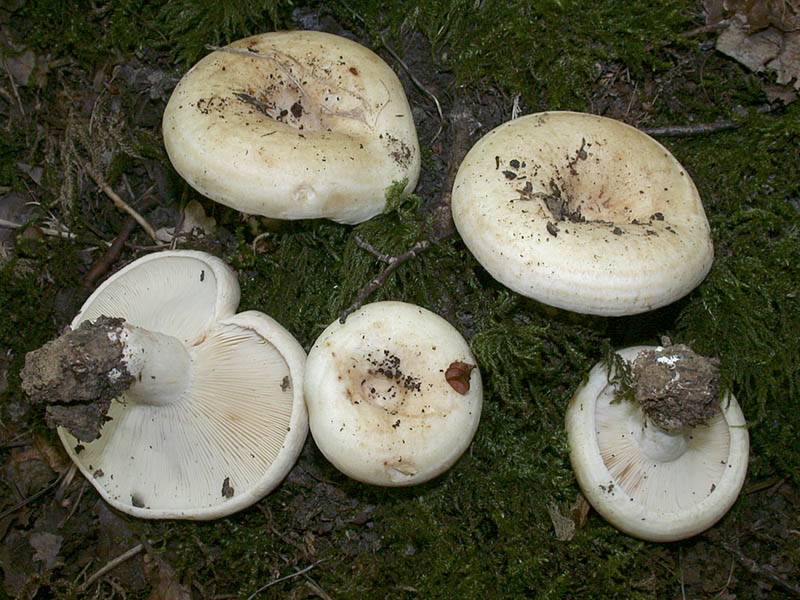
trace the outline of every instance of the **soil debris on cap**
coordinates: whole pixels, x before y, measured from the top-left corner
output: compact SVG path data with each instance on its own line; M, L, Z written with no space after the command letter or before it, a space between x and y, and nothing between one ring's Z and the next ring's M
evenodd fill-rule
M63 426L80 441L90 442L98 438L103 424L108 420L107 415L111 400L122 394L134 381L123 359L123 345L119 335L124 319L101 316L93 323L85 321L76 330L70 330L36 350L28 353L21 373L23 390L34 404L47 404L47 424L52 427Z
M632 372L632 384L634 397L654 424L668 431L678 431L706 424L718 409L719 383L719 359L700 356L684 344L673 345L666 336L662 341L663 346L641 352L633 363Z

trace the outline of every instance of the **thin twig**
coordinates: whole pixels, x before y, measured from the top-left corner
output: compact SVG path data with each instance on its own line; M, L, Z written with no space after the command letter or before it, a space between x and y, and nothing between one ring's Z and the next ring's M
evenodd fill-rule
M263 239L264 239L269 236L271 232L262 232L255 237L252 243L252 250L254 254L256 253L257 249L257 244Z
M79 587L80 591L84 591L96 581L114 568L136 555L143 550L144 546L140 543L110 561L88 578L86 582Z
M6 58L4 56L2 59L3 66L9 79L12 91L17 102L20 110L23 117L27 116L26 115L23 104L19 95L18 90L12 75L7 64Z
M444 118L440 103L437 97L422 84L417 78L406 64L386 41L382 34L378 32L378 36L383 46L404 69L412 81L423 93L431 98L435 105L439 119L440 124L437 132L433 137L431 141L435 141L444 129Z
M77 465L73 462L68 469L61 482L58 489L55 494L55 500L60 503L63 499L77 472Z
M97 262L92 267L87 274L82 283L82 287L89 288L95 280L104 274L117 259L125 243L138 223L134 217L128 216L123 226L111 245Z
M86 171L98 186L115 205L118 209L122 210L132 216L158 247L166 245L157 238L155 231L149 223L134 209L123 200L105 181L93 167L93 166L87 163L84 167Z
M753 574L764 577L774 582L797 595L800 596L800 587L789 582L780 575L769 565L760 565L748 557L738 548L726 542L720 544L729 552L749 571Z
M0 513L0 519L1 519L41 497L56 486L67 471L62 472L55 480L44 488L22 501Z
M700 26L688 31L677 34L680 38L689 38L706 33L713 32L718 30L727 28L729 24L729 20L723 20L717 23Z
M380 261L388 264L392 263L396 258L380 252L371 244L363 239L356 233L354 236L354 241L358 247L368 252Z
M57 524L57 529L59 529L73 516L77 509L79 505L88 482L89 481L84 477L79 490L78 496L72 505L68 513L62 521Z
M75 239L76 235L70 232L66 232L48 228L42 228L37 226L39 230L42 234L50 236L59 237L67 239ZM3 219L0 219L0 227L3 227L11 229L18 229L23 227L26 225Z
M280 582L300 576L306 573L327 559L320 559L310 565L291 574L275 579L258 589L249 596L246 600L251 600L259 594L270 587Z
M342 312L340 316L340 322L344 323L348 315L362 306L367 297L373 292L382 286L388 277L402 264L406 261L416 257L421 252L430 247L431 241L426 239L416 242L411 249L399 255L391 257L388 261L387 267L375 278L359 290L357 297L353 304Z
M704 123L692 125L677 125L640 129L645 133L652 136L676 136L695 135L713 133L719 131L736 128L741 124L732 120L725 120L714 123Z
M401 66L406 72L414 84L426 95L433 100L438 114L440 125L438 131L431 140L436 140L443 130L445 121L439 100L436 95L429 91L417 78L407 65L386 41L382 33L377 32L378 38L383 46ZM367 26L366 20L345 2L341 2L365 28Z
M470 126L474 121L474 117L465 103L457 101L450 114L450 123L453 129L453 139L450 145L447 174L438 197L432 206L433 222L432 230L428 238L415 243L410 250L395 256L389 256L380 252L367 242L354 235L355 243L387 265L380 274L359 290L354 302L340 313L340 322L344 323L349 315L360 308L369 295L382 286L391 274L403 263L414 258L433 244L441 242L454 233L450 205L454 180L460 164L470 146Z

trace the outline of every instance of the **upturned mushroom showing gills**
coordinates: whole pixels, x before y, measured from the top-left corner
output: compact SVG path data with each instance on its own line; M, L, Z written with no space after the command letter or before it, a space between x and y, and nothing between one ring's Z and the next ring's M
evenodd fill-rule
M239 289L234 272L218 258L198 251L166 251L141 257L109 278L87 300L65 334L26 357L22 387L34 400L48 404L48 420L56 426L67 453L107 502L125 513L144 518L210 519L225 516L252 504L276 487L292 467L307 436L307 414L302 391L305 354L298 342L277 322L257 310L235 314L239 301Z
M693 536L712 526L728 511L738 496L746 475L749 451L749 438L744 417L735 397L729 394L720 399L718 391L718 369L716 361L698 355L683 345L630 347L616 352L622 362L610 368L603 362L592 368L587 382L578 389L571 401L565 418L572 465L580 487L590 504L608 521L623 532L649 541L674 541ZM633 399L616 398L628 378Z
M481 378L475 359L463 337L444 319L422 307L400 302L379 302L363 306L349 316L344 324L337 320L319 336L309 353L306 370L305 389L312 435L319 449L332 464L349 477L370 484L386 486L407 486L432 479L452 466L470 444L479 423L482 404Z
M712 265L713 249L709 226L700 197L687 172L661 144L634 128L611 119L588 114L568 112L548 112L524 116L501 125L481 138L466 155L457 173L452 194L452 214L457 230L479 263L499 282L519 293L549 305L581 313L612 316L635 314L664 306L684 296L701 282Z
M372 51L346 38L315 31L271 32L239 40L210 53L186 73L172 93L163 117L163 135L167 152L177 172L204 196L246 213L281 219L328 218L341 223L356 224L384 211L386 191L395 182L406 181L405 191L411 191L419 180L420 152L412 114L401 83L390 67Z

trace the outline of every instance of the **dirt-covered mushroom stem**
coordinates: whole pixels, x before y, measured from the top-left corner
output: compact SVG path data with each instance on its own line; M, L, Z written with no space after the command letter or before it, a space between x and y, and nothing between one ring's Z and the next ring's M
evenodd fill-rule
M126 402L165 406L178 400L188 387L191 376L191 359L184 345L176 337L127 324L122 319L102 316L93 322L86 321L75 330L70 330L26 356L26 363L21 373L23 389L33 402L47 404L48 421L51 426L63 426L80 441L89 442L98 438L112 399L126 393Z

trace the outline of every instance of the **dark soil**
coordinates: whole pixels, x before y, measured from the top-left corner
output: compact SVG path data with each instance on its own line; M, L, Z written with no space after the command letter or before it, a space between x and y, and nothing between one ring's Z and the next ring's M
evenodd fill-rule
M0 116L0 219L20 225L0 226L0 561L3 577L0 598L224 599L229 598L639 598L776 599L800 597L800 350L800 183L797 178L800 106L768 98L763 89L774 84L769 73L754 74L714 50L715 29L693 31L705 24L701 2L619 3L528 2L318 3L143 2L75 3L79 10L48 1L14 1L0 8ZM242 308L266 311L294 333L305 349L386 267L366 245L383 255L408 258L369 292L369 300L396 299L426 305L462 331L477 356L485 387L484 414L473 445L447 474L413 489L378 489L349 480L330 465L309 438L298 462L282 485L254 507L210 523L137 520L111 509L73 467L39 407L30 407L19 382L25 354L57 336L100 280L137 257L162 247L114 206L102 182L159 230L181 231L185 205L197 199L216 227L182 234L173 245L218 254L236 268L242 288ZM715 239L716 262L707 280L686 299L649 314L613 319L586 317L545 307L501 288L469 255L449 222L449 186L464 150L511 115L517 106L523 113L571 108L616 118L638 127L693 135L658 137L690 171L704 201ZM205 48L277 27L319 29L353 38L378 52L398 73L410 99L423 153L423 172L413 197L390 196L390 212L354 228L326 222L285 223L245 216L200 197L175 174L161 146L160 117L174 84ZM745 488L731 512L707 532L677 544L652 544L624 536L583 506L569 464L563 425L564 407L585 373L613 347L656 342L663 334L721 361L719 388L736 393L750 425L752 456ZM561 205L554 185L553 209Z

